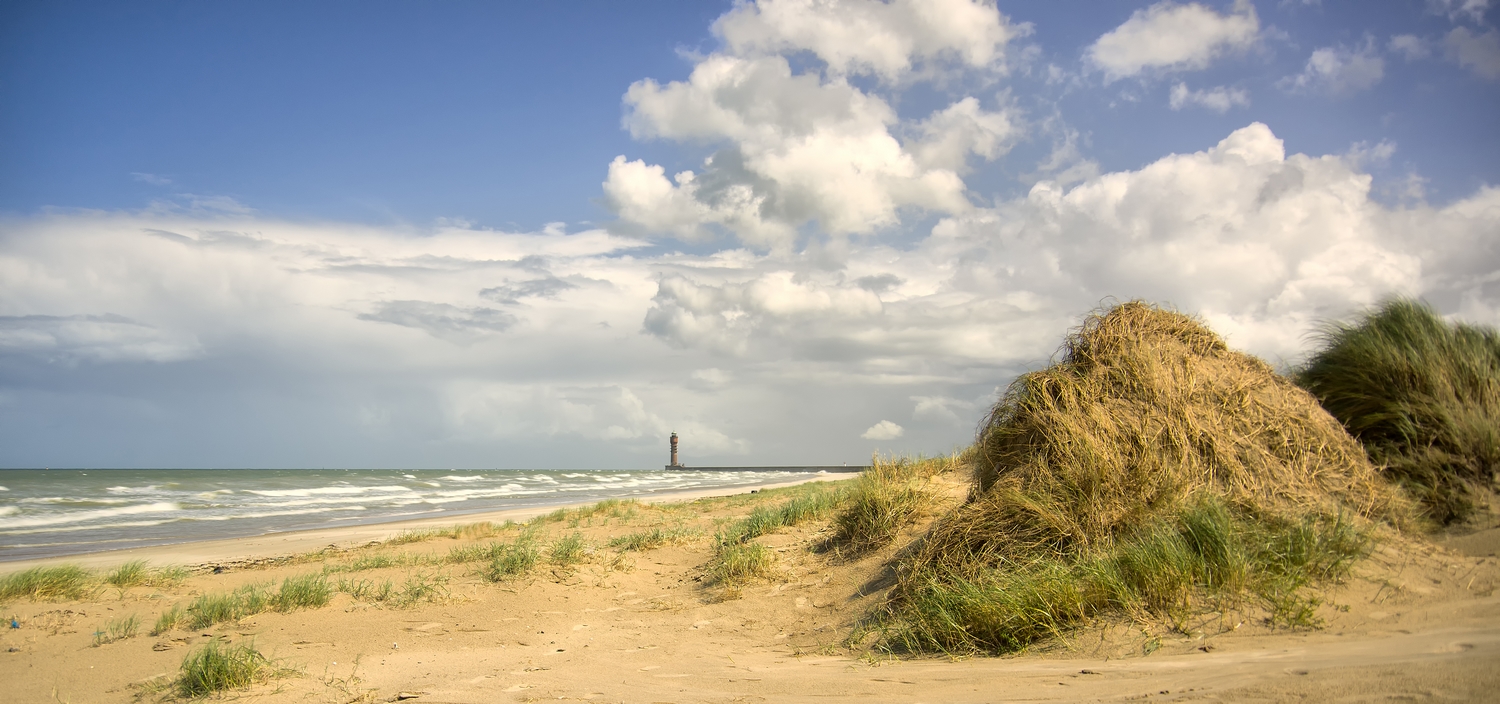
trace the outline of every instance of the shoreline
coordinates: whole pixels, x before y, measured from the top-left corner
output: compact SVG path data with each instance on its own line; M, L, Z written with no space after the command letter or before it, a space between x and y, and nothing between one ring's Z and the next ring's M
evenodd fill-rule
M172 565L198 570L220 566L233 567L274 561L279 558L322 550L344 551L383 541L404 531L483 522L521 521L563 509L591 505L607 499L592 500L482 511L470 513L273 533L246 537L197 540L134 548L93 551L60 556L0 561L0 577L36 567L70 564L90 569L110 568L135 560L144 560L156 567ZM771 483L710 488L615 498L636 500L648 504L673 503L792 486L817 481L836 481L857 476L857 472L812 474L804 478Z

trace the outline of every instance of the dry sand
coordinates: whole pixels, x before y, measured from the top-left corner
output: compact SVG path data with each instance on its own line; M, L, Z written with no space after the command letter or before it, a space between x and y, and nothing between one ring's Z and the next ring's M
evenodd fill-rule
M338 595L327 607L290 613L265 613L203 631L174 630L156 637L145 634L162 610L202 594L299 575L373 554L441 554L469 542L445 538L397 546L357 547L392 534L389 525L261 540L197 544L69 560L101 567L148 555L155 564L248 564L247 560L335 545L353 549L290 563L197 574L177 588L108 589L86 602L34 603L19 599L0 606L21 628L0 630L0 688L5 702L114 702L160 698L140 685L173 677L187 652L213 639L246 640L300 673L227 696L265 702L496 702L558 700L631 702L889 701L898 702L1088 701L1500 701L1500 564L1495 556L1500 528L1447 539L1447 546L1391 536L1345 585L1324 593L1324 629L1298 632L1217 615L1175 631L1163 625L1121 623L1073 634L1067 642L1006 658L889 658L842 646L862 615L879 601L887 552L848 562L813 550L828 529L817 522L761 538L780 558L778 579L747 585L735 599L703 580L713 527L748 513L758 496L742 495L642 509L629 516L545 524L552 538L578 530L593 544L656 525L699 526L706 536L677 546L623 554L600 547L589 561L568 569L539 568L528 578L492 585L473 574L473 565L389 568L330 576L400 582L415 573L448 577L446 599L399 610ZM95 647L93 632L131 613L142 621L141 635Z

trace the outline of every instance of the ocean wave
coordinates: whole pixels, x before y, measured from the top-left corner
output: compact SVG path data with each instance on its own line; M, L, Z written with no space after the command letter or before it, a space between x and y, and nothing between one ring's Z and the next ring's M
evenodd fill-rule
M19 512L19 508L12 506L5 506L0 508L0 516L5 516L12 515Z
M182 519L174 518L160 520L123 522L88 525L58 526L30 528L13 530L0 528L0 535L16 535L56 533L87 531L115 531L122 528L151 527L176 522Z
M134 495L152 493L160 491L160 487L155 484L142 487L112 486L105 490L112 494L121 494Z
M38 504L80 506L111 506L131 503L132 499L112 499L98 498L94 499L65 497L29 497L18 500L23 504Z
M252 519L315 514L336 511L364 511L369 509L363 506L342 506L340 507L332 507L316 508L292 511L277 511L235 514L219 516L212 516L194 517L188 520L219 521L226 521L242 519Z
M414 491L409 487L394 485L384 485L371 487L337 486L303 489L265 490L246 489L247 493L263 496L274 497L305 497L325 495L343 495L362 494L372 492L384 492L407 493Z
M446 475L438 478L441 479L462 482L480 481L486 478L482 475L474 476Z
M72 512L63 514L20 518L12 520L0 520L0 530L49 526L59 526L106 519L118 516L177 511L181 508L176 502L159 502L114 508Z

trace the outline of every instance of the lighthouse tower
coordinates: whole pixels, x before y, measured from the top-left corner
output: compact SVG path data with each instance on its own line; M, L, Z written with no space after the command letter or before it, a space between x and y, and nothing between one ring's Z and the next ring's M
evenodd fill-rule
M670 464L666 467L669 469L682 467L678 458L678 435L674 431L670 436Z

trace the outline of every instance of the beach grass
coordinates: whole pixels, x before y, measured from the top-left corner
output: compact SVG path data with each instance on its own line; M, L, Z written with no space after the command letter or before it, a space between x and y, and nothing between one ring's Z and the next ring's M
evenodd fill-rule
M710 583L733 587L752 579L770 578L776 574L776 561L774 553L765 545L753 542L724 544L717 551L707 570Z
M384 544L392 546L423 542L438 539L478 539L493 536L512 528L516 523L510 521L500 524L484 521L446 527L418 529L404 531L384 541Z
M694 539L702 534L701 530L685 527L655 527L611 538L607 543L608 547L623 551L646 551L669 545L680 544Z
M138 618L134 613L124 617L113 619L106 623L104 627L95 631L93 635L93 646L98 647L110 643L134 637L138 634L140 624Z
M834 519L834 544L857 553L881 547L893 541L901 529L910 525L923 513L935 505L938 495L928 484L932 477L951 472L965 464L964 458L955 453L949 456L908 458L874 457L870 468L859 476L848 490L846 500Z
M187 618L181 604L175 604L160 613L149 635L158 636L178 628Z
M793 494L779 504L756 506L748 516L730 524L716 533L714 540L714 554L705 569L709 583L724 586L732 591L749 579L768 578L776 574L776 559L774 553L765 545L752 541L756 538L789 527L824 517L834 511L845 498L844 486L816 486Z
M0 602L18 598L26 598L37 601L80 600L89 597L97 591L99 584L92 572L76 565L67 564L51 567L37 567L0 577Z
M1340 579L1367 548L1369 531L1380 522L1402 527L1412 521L1412 503L1382 478L1361 447L1313 396L1258 359L1234 350L1196 318L1137 300L1096 311L1068 336L1051 366L1019 376L991 409L970 455L973 472L967 500L936 520L922 537L897 554L889 566L897 582L877 616L885 648L921 652L1012 652L1112 613L1139 621L1164 620L1180 631L1189 614L1240 608L1262 609L1273 624L1294 627L1315 625L1317 600L1308 587ZM903 495L915 478L894 468L871 473L873 515L898 515L918 500ZM890 527L869 520L868 534L885 535Z
M104 583L123 589L138 586L156 586L165 587L176 586L186 580L188 573L186 569L179 567L151 568L145 560L133 560L125 563L106 573L103 578Z
M252 642L234 645L224 644L214 641L187 655L181 665L180 671L173 688L179 697L191 699L215 695L227 690L244 688L277 677L290 675L294 672L280 666L258 651Z
M554 565L564 567L573 565L584 561L587 556L588 547L581 533L576 531L552 542L548 549L549 561Z
M479 574L486 580L492 582L508 581L527 575L540 561L541 553L535 534L527 532L521 535L515 542L508 544L496 544L492 549L491 558L479 569Z
M1437 523L1447 524L1467 519L1483 502L1477 492L1494 488L1495 473L1500 470L1500 334L1493 328L1449 323L1422 301L1398 298L1387 301L1351 322L1328 322L1318 334L1319 348L1297 372L1297 380L1364 445L1372 460L1419 500L1427 515Z
M1162 619L1183 631L1191 614L1259 606L1272 624L1285 627L1316 627L1318 599L1307 588L1343 579L1355 561L1367 553L1371 536L1343 516L1308 517L1298 521L1260 520L1237 514L1217 499L1207 498L1183 510L1174 520L1152 525L1100 552L1073 559L1051 556L991 569L917 575L912 586L881 615L882 645L895 651L960 653L977 652L1007 653L1020 651L1044 639L1058 636L1092 618L1114 614L1139 621Z
M234 591L201 595L190 603L183 618L177 619L178 623L185 621L189 629L200 630L224 622L230 622L269 611L287 612L321 607L327 604L334 592L325 575L318 572L285 578L277 588L272 582L242 586ZM158 622L158 628L165 626L165 622Z

